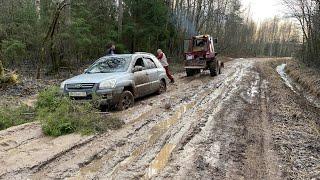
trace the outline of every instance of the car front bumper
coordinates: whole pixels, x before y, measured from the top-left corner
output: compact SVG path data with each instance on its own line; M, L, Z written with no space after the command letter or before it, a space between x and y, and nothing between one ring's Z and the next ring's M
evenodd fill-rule
M99 87L95 86L91 89L68 89L66 86L63 91L62 89L61 91L64 95L76 100L83 101L88 101L93 100L98 101L99 105L102 106L116 105L119 101L124 88L105 89L99 89L97 88ZM77 94L81 94L81 96L77 96Z

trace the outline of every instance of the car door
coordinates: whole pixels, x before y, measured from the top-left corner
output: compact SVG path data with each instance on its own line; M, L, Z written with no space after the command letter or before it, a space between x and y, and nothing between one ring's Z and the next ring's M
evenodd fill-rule
M160 82L158 76L158 70L156 65L153 60L149 57L144 57L144 61L146 65L147 69L146 72L147 70L148 79L149 77L150 88L148 92L150 94L155 92L158 91L158 90L160 86Z
M136 95L137 97L141 97L147 95L150 88L149 79L147 72L147 69L143 58L142 56L136 58L133 66L133 70L136 68L134 67L141 66L143 70L134 72L133 71L135 84L136 91Z

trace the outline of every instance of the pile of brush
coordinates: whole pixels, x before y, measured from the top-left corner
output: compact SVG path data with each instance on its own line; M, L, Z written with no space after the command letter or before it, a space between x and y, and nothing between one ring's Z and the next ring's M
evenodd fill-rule
M5 69L4 69L1 59L0 61L0 86L4 84L17 84L18 82L18 76L14 70L13 72Z

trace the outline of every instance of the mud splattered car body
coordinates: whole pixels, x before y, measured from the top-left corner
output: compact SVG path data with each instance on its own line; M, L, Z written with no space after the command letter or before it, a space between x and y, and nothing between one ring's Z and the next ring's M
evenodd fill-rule
M116 55L103 57L98 60L92 65L82 74L67 80L62 83L60 89L66 95L77 100L91 100L94 94L99 96L101 100L100 105L102 107L111 106L115 106L120 110L126 109L132 107L134 102L134 99L158 92L159 93L166 91L166 86L168 82L164 68L162 67L160 63L154 55L145 53L136 53L138 54Z

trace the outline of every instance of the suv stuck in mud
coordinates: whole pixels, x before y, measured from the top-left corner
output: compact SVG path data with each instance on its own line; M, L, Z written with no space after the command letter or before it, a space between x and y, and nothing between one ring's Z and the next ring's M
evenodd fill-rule
M213 39L210 35L198 35L200 36L195 36L190 39L185 40L184 46L185 58L185 67L187 75L188 76L192 76L201 72L201 70L205 70L209 69L210 71L210 75L212 76L216 76L221 73L221 69L223 68L224 64L218 60L217 60L216 56L219 54L215 51L214 43L217 43L217 39Z
M92 99L94 94L101 97L100 103L100 108L104 109L110 106L114 106L119 110L127 109L133 106L135 98L142 97L151 94L156 93L160 94L166 91L168 80L164 69L161 64L154 55L146 53L138 53L134 54L106 56L99 59L82 74L65 81L60 85L61 92L73 99L80 100L88 100Z

